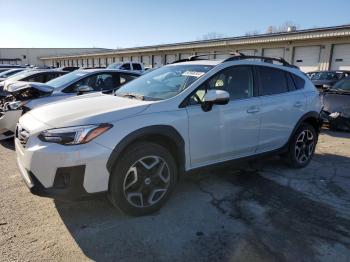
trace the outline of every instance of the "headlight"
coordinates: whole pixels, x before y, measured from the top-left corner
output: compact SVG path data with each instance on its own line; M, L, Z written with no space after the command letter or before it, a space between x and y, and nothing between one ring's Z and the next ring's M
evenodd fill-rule
M113 125L104 123L99 125L92 125L78 126L62 128L52 129L44 131L39 135L39 139L45 142L56 143L64 145L71 145L84 144L94 139L108 130L113 127Z
M29 102L28 100L26 101L16 101L7 103L6 105L9 110L16 110L20 108Z

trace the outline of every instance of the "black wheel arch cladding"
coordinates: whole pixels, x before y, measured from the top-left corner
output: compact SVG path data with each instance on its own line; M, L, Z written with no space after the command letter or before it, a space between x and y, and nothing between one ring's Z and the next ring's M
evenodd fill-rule
M184 172L185 168L185 144L184 140L178 131L174 127L166 125L151 125L153 126L144 127L136 130L132 132L122 139L116 146L113 150L107 162L107 170L111 173L117 161L124 151L131 145L139 141L145 141L154 142L163 146L167 148L174 157L179 169L179 173Z

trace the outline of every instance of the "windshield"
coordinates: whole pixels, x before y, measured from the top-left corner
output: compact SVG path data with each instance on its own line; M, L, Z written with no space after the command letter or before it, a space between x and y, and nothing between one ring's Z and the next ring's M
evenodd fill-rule
M54 88L58 88L63 86L75 80L77 80L86 75L87 73L88 72L80 71L74 71L72 72L56 78L47 82L46 84Z
M6 78L10 76L14 75L24 70L25 69L13 69L5 71L1 73L0 74L0 78Z
M106 68L109 69L118 69L120 65L124 64L122 62L118 62L116 63L111 64Z
M338 72L319 72L312 74L311 79L312 80L337 80L341 79L341 78L343 74Z
M155 100L161 100L170 98L178 94L184 90L203 75L210 70L214 66L202 65L173 65L171 66L165 66L148 73L126 84L116 91L115 94L119 96L126 96L143 97L144 99Z
M341 80L334 85L333 86L331 89L333 90L350 91L350 78L346 78L346 79Z

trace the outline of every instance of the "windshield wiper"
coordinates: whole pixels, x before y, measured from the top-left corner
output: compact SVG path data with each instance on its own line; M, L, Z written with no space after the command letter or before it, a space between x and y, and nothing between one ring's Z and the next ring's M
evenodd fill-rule
M132 98L132 99L145 100L145 97L141 95L130 93L125 93L121 94L115 93L115 95L123 97Z

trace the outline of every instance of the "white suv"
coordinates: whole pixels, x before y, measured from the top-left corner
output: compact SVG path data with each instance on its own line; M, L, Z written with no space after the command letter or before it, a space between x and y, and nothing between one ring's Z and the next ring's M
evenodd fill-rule
M306 166L313 156L318 136L320 104L318 92L307 76L281 59L265 59L261 62L242 55L235 55L223 61L200 60L196 57L191 57L187 61L171 64L155 70L123 86L112 96L99 93L85 95L40 107L29 112L20 118L17 128L15 142L18 164L21 174L32 193L57 198L77 198L97 192L107 192L112 203L128 214L143 215L156 211L168 198L181 174L233 160L250 159L272 153L281 155L288 160L291 166L298 168ZM280 61L283 65L272 64L273 60Z
M124 61L126 62L118 62L111 64L106 68L109 69L118 69L122 70L135 71L141 73L145 72L145 69L143 63L137 62L133 61L135 62Z

